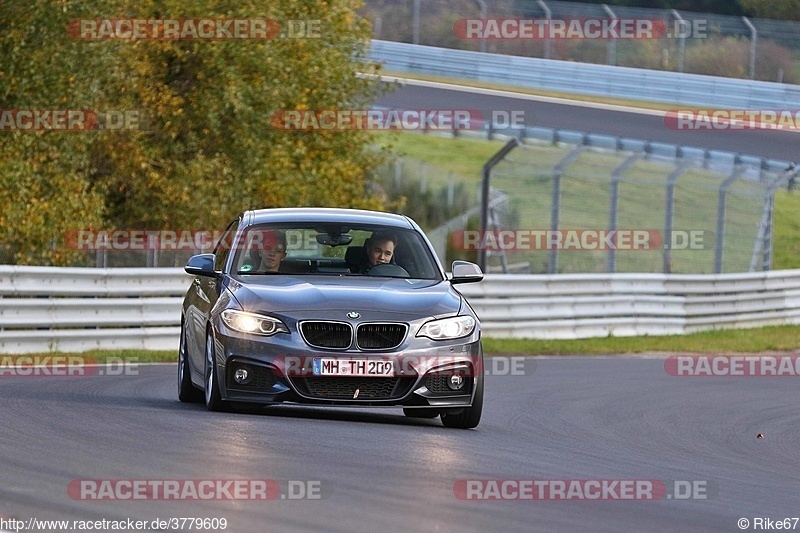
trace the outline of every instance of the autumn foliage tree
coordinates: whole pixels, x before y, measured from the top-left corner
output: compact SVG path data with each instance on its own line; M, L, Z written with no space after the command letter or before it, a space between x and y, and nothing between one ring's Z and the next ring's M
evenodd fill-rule
M0 262L69 265L79 254L63 246L63 236L77 228L200 229L223 227L236 213L249 208L288 206L332 206L382 208L381 200L368 195L368 175L386 156L372 147L368 131L286 131L271 124L273 112L289 109L315 110L369 107L379 86L373 77L360 75L376 73L365 59L370 29L366 21L354 15L355 4L346 0L301 0L288 3L247 3L201 0L189 4L175 0L148 1L108 0L94 3L55 1L7 6L0 15L0 27L9 29L0 38L0 100L2 109L89 109L139 112L138 129L94 132L0 131ZM310 37L229 40L82 40L66 32L71 20L84 19L273 19L285 30L291 21L319 21Z

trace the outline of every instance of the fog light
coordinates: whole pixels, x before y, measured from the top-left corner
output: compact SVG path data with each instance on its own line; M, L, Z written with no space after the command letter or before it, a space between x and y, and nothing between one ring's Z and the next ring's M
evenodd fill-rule
M250 374L246 368L239 367L234 374L234 380L239 384L245 384L250 381Z
M451 375L447 381L448 387L452 390L459 390L463 388L465 383L465 380L463 376L458 374L453 374L455 375Z

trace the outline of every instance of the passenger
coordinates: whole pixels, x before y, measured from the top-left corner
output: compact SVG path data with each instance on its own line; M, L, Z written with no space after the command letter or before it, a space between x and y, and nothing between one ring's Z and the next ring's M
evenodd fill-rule
M261 233L262 241L258 246L258 254L261 260L256 272L278 272L282 262L286 256L286 235L284 231L280 230L266 230Z

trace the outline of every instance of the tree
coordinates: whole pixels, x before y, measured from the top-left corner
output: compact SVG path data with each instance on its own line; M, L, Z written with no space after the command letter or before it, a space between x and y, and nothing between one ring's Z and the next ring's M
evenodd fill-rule
M97 147L98 135L73 132L0 130L0 262L27 264L69 264L79 256L78 252L59 246L59 240L79 223L89 226L101 223L103 214L103 194L88 177L92 170L92 154ZM7 3L0 15L0 27L4 28L0 42L0 110L6 118L11 109L85 109L93 107L93 82L102 73L107 59L89 47L69 46L64 34L66 25L55 13L62 9L37 3Z
M746 11L754 16L765 18L784 20L800 20L800 0L738 0Z
M141 112L140 130L82 133L69 132L17 133L5 137L0 164L17 168L16 174L0 183L0 199L13 197L13 189L31 178L32 170L23 163L50 144L59 155L59 167L77 182L71 189L52 188L52 205L62 205L64 193L77 203L95 207L90 216L74 210L60 216L56 238L66 229L96 226L147 229L218 229L239 212L248 208L303 205L382 208L381 201L367 194L367 175L385 156L372 148L368 131L285 131L270 125L273 112L286 109L364 108L370 106L378 86L374 79L356 74L378 72L365 61L370 25L354 15L355 4L346 0L304 0L264 5L207 0L195 1L190 7L178 0L149 1L111 0L90 7L53 1L44 6L14 7L0 22L12 24L17 34L3 36L0 65L12 65L2 76L17 78L17 85L3 96L3 108L54 107L54 102L64 107ZM320 20L319 38L262 40L187 40L89 41L70 38L65 30L71 20L86 18L189 19L275 19L285 28L288 20ZM18 262L32 249L42 249L46 243L5 222L0 231L16 233L22 250L12 254ZM0 223L9 217L10 211L0 213ZM29 153L19 150L30 144Z

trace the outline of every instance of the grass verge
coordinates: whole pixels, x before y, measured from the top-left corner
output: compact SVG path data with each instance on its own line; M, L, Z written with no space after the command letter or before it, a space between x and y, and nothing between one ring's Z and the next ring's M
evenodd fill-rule
M461 176L472 189L477 191L483 164L501 147L504 142L460 137L456 138L405 132L383 132L375 134L377 143L388 147L398 155L425 162L442 170L437 174L444 177L449 170ZM571 215L570 222L574 227L603 227L607 222L607 193L608 181L594 186L590 174L610 173L619 163L619 158L599 155L587 155L580 164L572 166L578 174L568 182L562 195L562 218ZM620 202L620 209L629 208L637 217L626 220L627 227L651 227L654 214L663 221L664 187L652 187L650 177L662 182L673 167L662 163L642 161L630 168ZM684 228L714 228L716 223L717 190L722 176L698 169L689 172L680 179L682 187L694 186L690 193L676 196L676 217ZM781 190L776 195L774 220L773 269L800 269L800 193ZM549 210L549 181L535 176L521 176L499 167L493 185L513 194L513 205L517 206L521 215L519 227L540 227ZM744 190L753 185L740 179L737 183L739 195L729 195L729 209L747 215L728 219L728 235L745 234L749 243L756 235L759 216L753 197ZM685 261L691 271L708 272L713 264L714 245L710 239L704 251L686 250L673 252L674 266ZM523 163L538 172L555 164L568 151L563 148L536 145L531 147L529 160ZM660 266L661 253L638 252L633 258L643 264L619 265L624 270L650 270L650 262ZM749 267L750 249L738 251L737 260L727 266L727 271L746 271ZM581 271L580 257L572 257L570 261ZM429 180L430 186L443 186L445 181L437 182L435 177Z
M485 355L598 355L652 353L695 353L699 354L728 353L800 352L800 326L771 326L762 328L717 330L680 336L609 337L571 340L510 339L483 338ZM120 362L137 363L161 362L176 363L177 351L109 350L96 350L77 354L30 354L31 357L39 356L70 355L81 357L88 362L120 364Z
M800 349L800 326L771 326L762 328L717 330L686 335L664 336L615 337L569 340L508 339L487 338L482 341L486 355L589 355L655 353L696 353L700 354L727 353L795 352Z

